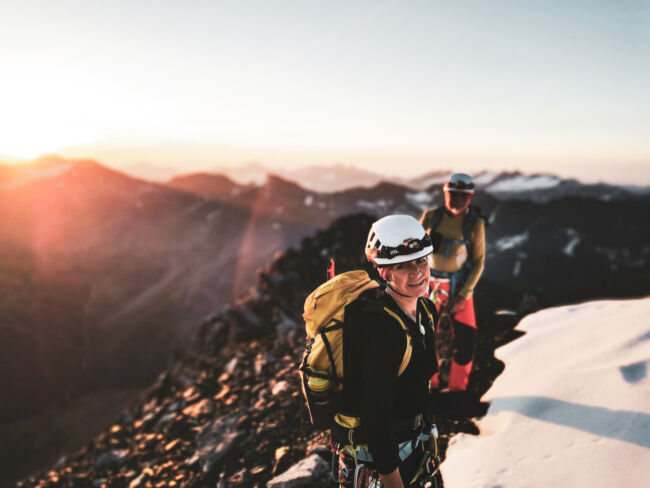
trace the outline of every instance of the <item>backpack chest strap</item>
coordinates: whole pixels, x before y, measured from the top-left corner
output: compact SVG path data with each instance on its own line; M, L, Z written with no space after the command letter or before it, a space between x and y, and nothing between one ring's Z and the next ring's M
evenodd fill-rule
M462 240L447 238L443 237L441 242L445 244L445 256L446 258L450 258L451 254L451 248L452 244L458 244L468 246L468 250L469 248L469 240L467 239L462 239Z

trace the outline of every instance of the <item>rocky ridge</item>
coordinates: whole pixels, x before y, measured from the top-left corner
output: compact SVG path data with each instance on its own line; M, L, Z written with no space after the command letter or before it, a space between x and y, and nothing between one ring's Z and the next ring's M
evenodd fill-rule
M191 487L332 486L328 472L330 453L326 436L311 427L300 391L296 370L305 344L301 316L304 297L323 280L329 256L335 258L338 272L363 267L363 240L374 218L363 214L339 219L327 230L303 240L301 248L277 255L271 265L258 274L257 284L245 297L200 324L195 351L178 360L158 378L157 382L104 432L79 451L63 458L50 469L33 475L18 483L18 487ZM456 397L441 395L432 399L432 411L440 432L443 457L449 439L457 432L478 433L472 418L482 415L486 406L477 400L502 370L504 365L494 358L494 348L519 336L513 329L517 319L511 315L493 315L488 303L504 303L499 291L491 288L477 295L481 335L469 393ZM530 302L518 300L522 314L530 308Z

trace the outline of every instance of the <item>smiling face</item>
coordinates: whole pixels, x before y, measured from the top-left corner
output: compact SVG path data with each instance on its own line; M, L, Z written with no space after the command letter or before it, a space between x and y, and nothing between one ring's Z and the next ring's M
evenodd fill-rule
M418 297L427 294L429 283L429 266L427 257L423 257L409 262L396 264L389 267L386 279L393 288L399 293L412 297Z

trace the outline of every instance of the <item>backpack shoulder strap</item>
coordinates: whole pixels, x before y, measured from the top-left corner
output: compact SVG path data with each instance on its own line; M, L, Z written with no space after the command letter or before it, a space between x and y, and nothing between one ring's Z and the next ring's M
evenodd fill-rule
M424 312L428 317L434 327L438 322L438 316L439 318L438 312L434 304L428 299L424 297L420 297L419 302Z
M402 374L408 365L412 355L412 340L407 325L399 314L379 301L380 289L373 289L368 291L358 298L352 306L360 306L364 309L387 314L395 320L403 331L406 337L406 345L402 360L398 370L398 377Z
M471 244L471 234L474 228L476 221L480 219L484 221L484 225L488 226L488 221L486 217L483 216L478 206L470 205L469 207L467 216L464 219L462 229L463 235L463 239L467 248L468 255L471 255L472 251Z
M432 217L432 216L434 209L431 209L431 208L424 211L420 219L421 226L422 225L425 229L425 230L429 227L429 223Z
M385 306L384 309L386 312L396 320L404 331L406 336L406 346L402 361L398 369L398 377L402 374L410 361L412 353L412 348L411 337L409 333L406 325L400 316L389 308Z
M425 230L430 232L435 231L442 219L444 214L444 206L437 206L434 210L427 212L428 222L424 223Z
M469 243L471 237L471 233L475 223L478 218L479 218L480 212L476 206L470 205L469 207L467 216L464 219L462 229L463 235L463 239Z

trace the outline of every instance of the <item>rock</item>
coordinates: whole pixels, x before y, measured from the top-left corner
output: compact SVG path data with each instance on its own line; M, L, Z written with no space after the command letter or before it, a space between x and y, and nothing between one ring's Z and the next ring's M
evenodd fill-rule
M263 324L259 317L252 310L248 308L241 307L239 311L242 318L247 327L252 327L259 328L263 326Z
M211 471L234 447L243 434L237 430L237 422L243 413L235 413L216 420L205 428L197 437L197 452L202 470L206 473Z
M169 451L173 449L175 446L179 444L181 440L180 439L176 439L166 444L164 448L165 451Z
M187 407L186 406L182 413L190 417L196 418L202 415L208 415L213 409L213 405L209 398L205 398Z
M258 353L254 361L254 371L256 376L259 376L263 374L268 366L274 364L278 360L272 354L268 353Z
M226 482L224 478L224 473L222 472L219 477L216 488L226 488Z
M316 481L324 476L328 473L330 467L328 463L317 454L314 454L302 460L283 473L271 479L267 484L267 488L297 488L313 486Z
M243 468L237 472L232 475L228 480L229 484L233 486L247 486L250 477L247 469Z
M168 423L176 418L176 414L174 413L169 413L160 417L160 418L157 423L158 426L162 426L164 424Z
M198 341L206 350L211 349L213 353L221 349L223 342L223 338L228 334L228 326L224 320L222 314L218 314L205 321L199 326L198 335ZM223 309L227 312L227 307Z
M96 465L99 467L103 467L120 464L129 453L128 449L123 450L113 450L103 454L97 458Z
M185 407L186 403L184 400L183 401L175 402L172 403L167 406L166 411L170 413L173 413L178 411Z
M280 393L285 391L289 388L289 384L287 381L283 380L275 384L272 389L271 392L274 396L279 394Z
M237 365L239 358L236 356L230 360L225 366L224 368L224 372L231 374L233 373Z
M308 451L308 454L316 454L323 458L323 459L327 461L331 460L332 455L332 451L330 447L326 446L319 446L312 447L311 451Z
M58 469L63 468L68 460L68 456L64 455L57 460L53 467L56 469Z
M275 450L274 460L274 464L272 472L275 475L277 472L282 471L286 468L288 463L282 462L287 459L287 455L290 450L290 446L283 446Z
M276 332L280 335L284 335L295 329L298 329L302 326L297 322L283 314L281 316L282 318L278 322L276 326Z
M144 475L142 472L140 475L133 479L130 483L128 488L134 488L139 487L144 477Z

